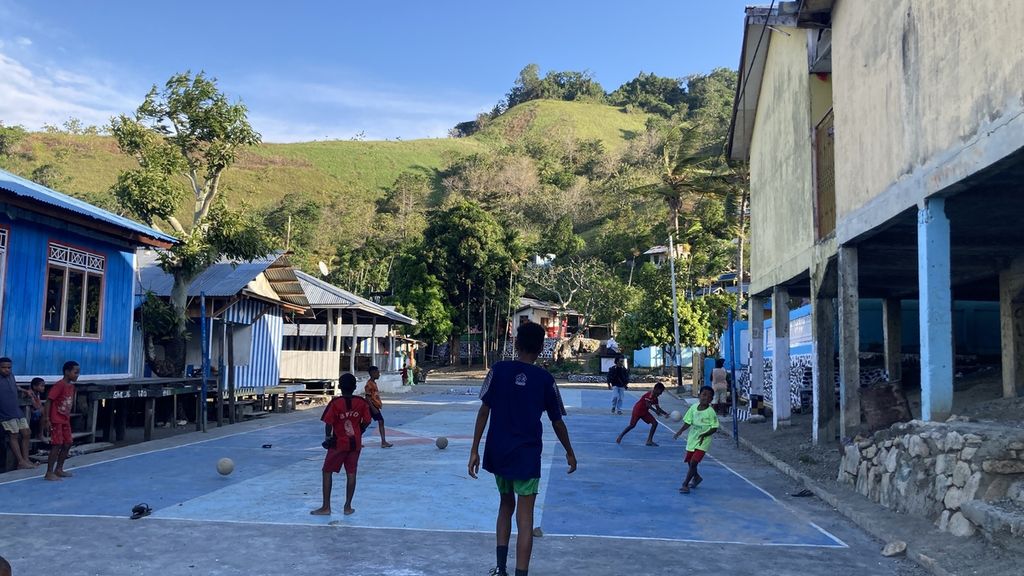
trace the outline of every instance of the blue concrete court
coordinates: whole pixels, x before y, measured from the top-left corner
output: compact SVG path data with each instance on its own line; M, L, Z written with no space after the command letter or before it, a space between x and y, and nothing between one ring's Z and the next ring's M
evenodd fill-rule
M394 449L380 450L375 427L367 431L355 501L356 515L340 515L345 478L336 476L333 517L311 517L308 512L319 505L322 426L316 419L320 410L311 411L307 419L70 469L76 477L52 484L33 478L0 484L0 514L126 517L136 503L145 502L155 509L152 518L161 519L289 525L337 525L389 529L492 533L497 499L493 478L484 472L478 481L467 477L466 466L477 400L462 390L386 401L385 412ZM581 468L571 476L565 473L564 454L547 425L542 487L536 522L548 536L605 537L778 546L841 547L845 544L712 458L702 463L703 485L688 496L677 493L683 472L683 441L672 442L670 429L663 426L656 435L660 448L642 446L648 429L642 423L618 446L613 440L629 418L604 413L610 395L597 390L562 390L569 412L567 422ZM222 456L235 460L235 472L229 476L219 476L214 465ZM448 450L438 450L433 443L438 435L450 438Z

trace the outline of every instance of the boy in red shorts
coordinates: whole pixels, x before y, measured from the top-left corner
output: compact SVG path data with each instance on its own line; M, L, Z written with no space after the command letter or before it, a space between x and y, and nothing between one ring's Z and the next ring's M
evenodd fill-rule
M47 400L43 418L43 429L49 427L51 448L48 456L47 471L44 478L50 481L58 481L73 475L63 469L73 441L70 423L70 416L74 406L75 398L75 384L80 374L80 365L74 361L66 361L63 366L63 378L52 386L47 396Z
M349 515L355 512L351 505L356 486L356 477L358 461L362 445L361 440L362 434L372 421L369 404L364 398L354 396L357 381L352 374L344 374L340 381L342 396L334 399L329 403L321 418L325 424L328 437L323 445L329 446L322 470L323 505L309 513L313 515L331 515L331 495L334 473L339 473L344 466L347 478L344 514Z
M635 404L632 410L631 420L629 424L619 435L616 439L616 443L621 443L623 437L635 427L638 421L642 420L646 423L651 424L650 430L646 444L648 446L659 446L653 440L654 435L658 425L656 420L649 412L653 408L658 415L665 415L669 414L660 408L658 397L664 392L665 386L661 383L656 383L653 390L644 394Z
M687 474L680 489L680 493L688 494L691 488L695 488L704 480L699 474L697 468L710 446L712 436L718 429L719 421L716 413L710 406L715 393L713 388L705 386L700 389L699 404L690 406L684 417L684 425L674 434L673 439L677 439L684 431L689 430L684 462L688 464Z

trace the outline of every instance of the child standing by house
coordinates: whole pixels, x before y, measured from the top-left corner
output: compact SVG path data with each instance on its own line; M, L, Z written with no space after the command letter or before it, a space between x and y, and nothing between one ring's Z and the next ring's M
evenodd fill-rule
M19 394L23 391L17 386L15 377L12 372L13 361L9 358L3 356L0 360L0 428L0 434L6 433L9 446L17 462L18 469L28 469L36 467L28 458L28 453L30 446L30 428L19 401Z
M540 482L543 426L540 418L546 412L557 437L565 451L569 474L573 473L578 466L563 418L565 411L553 377L543 368L534 365L544 346L545 331L541 325L531 322L520 323L515 341L518 360L495 363L481 387L480 396L482 403L477 416L468 468L469 475L476 480L480 465L479 447L483 433L489 422L483 460L484 469L494 474L500 498L496 527L496 566L489 574L496 576L506 576L512 517L515 512L518 529L515 576L527 576L532 551L534 508Z
M46 480L57 481L67 477L72 477L71 473L64 471L64 464L68 456L73 440L70 422L75 399L75 384L80 374L80 365L74 361L66 361L63 366L63 378L56 383L49 391L43 418L43 426L50 428L51 444L47 465Z
M331 515L331 495L333 483L333 474L338 473L344 467L346 474L346 497L343 514L349 515L355 512L352 505L356 484L357 467L361 449L362 434L371 422L369 403L361 397L354 396L356 381L352 374L344 374L340 380L341 397L334 398L328 405L321 418L330 434L323 444L328 448L322 470L322 482L323 498L321 507L310 512L313 515Z
M669 414L661 409L658 398L665 391L665 385L659 382L654 386L653 390L645 393L633 406L630 424L616 437L616 443L620 443L625 435L633 429L640 420L651 425L646 445L657 447L659 445L652 440L658 426L656 419L650 414L650 410L654 409L657 414L665 417Z
M714 392L711 387L705 386L700 389L698 404L690 406L684 417L684 425L674 434L673 439L677 439L683 432L689 429L684 462L688 464L688 469L682 485L678 491L687 495L691 488L695 488L701 483L703 479L698 472L698 465L706 454L710 446L712 435L717 431L719 424L718 417L710 406Z
M712 388L714 392L713 407L716 414L724 415L728 415L729 395L729 376L728 371L724 368L725 360L720 358L715 360L715 368L711 371Z
M26 393L32 403L32 407L31 416L29 421L32 438L38 439L42 439L43 401L45 396L45 382L43 378L36 377L31 380L30 387Z
M382 448L389 448L393 446L392 444L387 442L386 437L384 419L382 413L382 400L380 396L377 381L380 377L379 369L375 366L371 366L368 371L369 379L364 387L364 396L370 406L371 416L373 420L378 422Z

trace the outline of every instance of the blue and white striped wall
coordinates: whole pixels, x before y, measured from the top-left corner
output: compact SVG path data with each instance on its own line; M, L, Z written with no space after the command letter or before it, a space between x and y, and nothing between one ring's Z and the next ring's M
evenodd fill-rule
M239 346L235 345L235 382L236 394L251 390L258 391L263 388L277 386L280 380L280 361L283 332L283 321L282 310L280 306L253 300L243 300L230 307L224 314L224 321L234 324L236 336L244 329L238 325L247 326L251 324L251 341L248 358L238 357ZM269 305L270 309L263 313Z

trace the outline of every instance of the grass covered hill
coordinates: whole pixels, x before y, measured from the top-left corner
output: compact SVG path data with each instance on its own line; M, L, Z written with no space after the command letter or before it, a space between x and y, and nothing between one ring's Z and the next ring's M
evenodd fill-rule
M331 225L338 234L359 237L361 230L370 225L375 203L401 173L409 171L425 174L440 191L439 171L460 157L478 153L492 153L524 140L560 142L599 139L610 154L622 151L633 136L643 132L648 115L642 112L625 112L622 108L593 103L535 99L508 110L470 137L398 141L322 141L282 144L266 143L244 152L237 163L226 172L222 184L230 203L244 202L258 209L272 209L287 195L310 199L335 207ZM0 159L0 166L29 178L44 166L45 184L108 209L117 209L108 191L121 170L132 167L135 161L120 153L112 137L51 131L31 133L16 145L10 155Z

